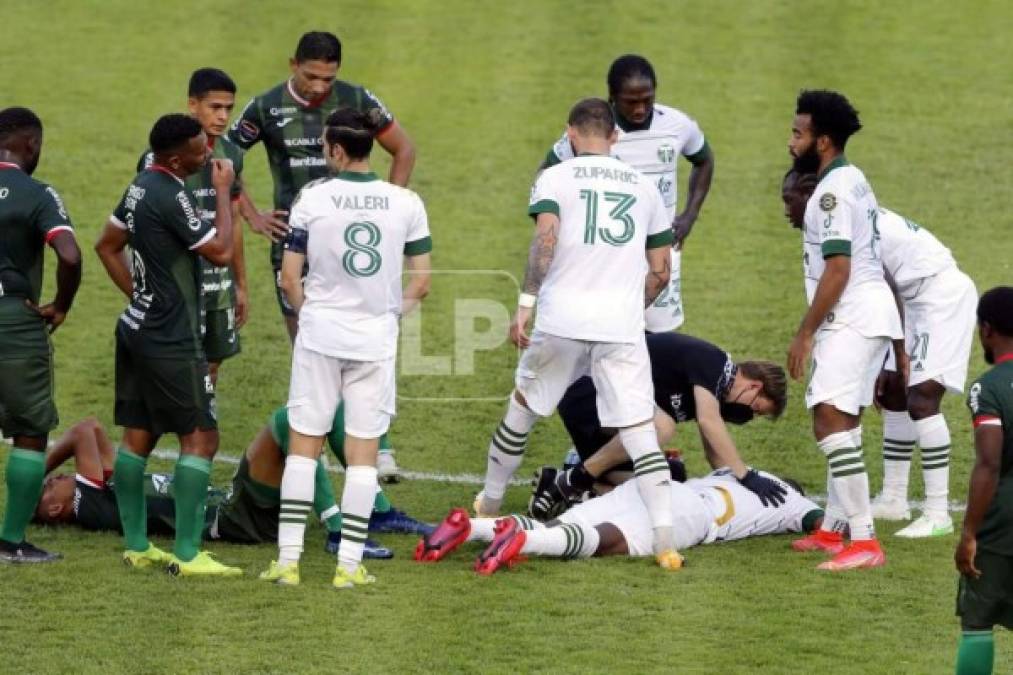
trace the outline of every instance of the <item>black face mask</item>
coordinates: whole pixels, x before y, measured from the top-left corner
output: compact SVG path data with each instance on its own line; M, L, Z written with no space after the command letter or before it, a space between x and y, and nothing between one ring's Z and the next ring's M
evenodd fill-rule
M738 425L742 425L751 421L754 417L754 412L750 405L738 403L720 402L720 414L723 420L728 423Z

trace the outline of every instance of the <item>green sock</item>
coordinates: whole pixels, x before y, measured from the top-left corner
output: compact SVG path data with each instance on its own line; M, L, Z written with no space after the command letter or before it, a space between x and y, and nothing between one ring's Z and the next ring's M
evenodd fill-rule
M117 452L113 475L113 484L126 546L128 550L142 552L148 549L146 505L144 490L144 476L147 459L133 453L124 447L120 447Z
M385 513L390 511L393 506L382 490L378 490L375 497L373 508L374 511L380 513Z
M42 485L45 472L45 456L43 451L13 448L8 457L6 468L6 488L7 492L5 517L0 535L0 539L17 544L24 540L26 528L34 513L42 491Z
M956 671L956 675L989 675L993 672L994 650L994 636L992 631L964 631L961 636L958 648Z
M176 464L173 482L175 501L175 516L176 534L173 552L178 559L184 562L192 560L199 552L207 499L207 492L212 464L210 460L194 455L181 455Z
M315 513L321 517L330 512L324 519L328 532L340 532L342 523L341 513L337 506L332 484L328 476L322 459L318 459L315 475L315 485L313 507Z

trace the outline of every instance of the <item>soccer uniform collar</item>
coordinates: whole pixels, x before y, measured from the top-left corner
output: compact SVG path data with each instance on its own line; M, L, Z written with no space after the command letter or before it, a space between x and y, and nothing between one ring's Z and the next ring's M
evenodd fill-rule
M167 168L153 163L148 170L155 172L162 173L171 177L182 185L184 184L184 181Z
M340 171L334 176L339 179L357 182L367 182L377 180L379 180L378 176L372 171L366 172L344 171Z
M822 181L832 170L849 165L849 163L844 154L839 154L818 176L816 181Z
M294 88L292 78L289 78L286 83L286 87L289 94L297 104L303 107L310 108L317 108L328 98L333 90L333 84L331 91L312 100L306 99L298 94Z
M1009 361L1013 361L1013 352L1009 352L998 356L995 360L996 365Z
M20 166L14 163L8 162L0 162L0 169L12 169L23 170Z

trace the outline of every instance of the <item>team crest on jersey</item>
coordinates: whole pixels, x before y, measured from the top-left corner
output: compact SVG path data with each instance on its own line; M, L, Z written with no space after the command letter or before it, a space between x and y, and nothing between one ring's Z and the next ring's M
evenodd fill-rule
M260 128L250 120L242 119L237 123L236 128L239 138L245 142L253 143L259 136L260 134Z
M833 211L838 203L834 194L827 192L822 195L819 199L819 206L822 211L827 212Z
M663 163L668 164L673 162L675 157L675 149L670 143L665 143L658 147L657 152L658 159Z

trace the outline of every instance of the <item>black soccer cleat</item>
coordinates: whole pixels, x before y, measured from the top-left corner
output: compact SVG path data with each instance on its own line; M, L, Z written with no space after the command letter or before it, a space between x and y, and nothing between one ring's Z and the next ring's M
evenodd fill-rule
M0 540L0 563L17 564L34 564L54 562L62 558L61 554L48 552L24 541L17 544L13 544L4 540Z
M534 488L528 503L528 514L536 520L544 522L554 518L566 510L567 506L566 499L559 490L557 484L560 473L555 467L543 466L535 472Z

